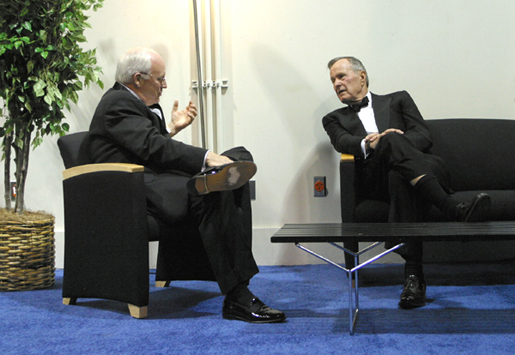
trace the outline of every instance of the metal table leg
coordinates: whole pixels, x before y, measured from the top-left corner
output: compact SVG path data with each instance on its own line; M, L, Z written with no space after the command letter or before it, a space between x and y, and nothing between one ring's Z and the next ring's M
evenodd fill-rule
M346 272L348 278L349 304L349 334L353 335L357 321L359 310L359 269L379 259L404 245L404 243L400 243L365 261L360 264L359 261L359 256L365 252L370 250L382 244L382 242L376 242L357 252L351 251L335 243L329 243L329 244L354 256L355 267L351 269L348 269L337 263L298 243L294 244L302 250Z

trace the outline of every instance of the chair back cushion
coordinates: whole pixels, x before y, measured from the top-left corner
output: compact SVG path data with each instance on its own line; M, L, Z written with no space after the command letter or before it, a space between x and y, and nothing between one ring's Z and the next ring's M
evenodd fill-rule
M94 163L93 162L90 151L89 132L85 131L66 135L59 138L58 141L58 146L66 169L81 165Z

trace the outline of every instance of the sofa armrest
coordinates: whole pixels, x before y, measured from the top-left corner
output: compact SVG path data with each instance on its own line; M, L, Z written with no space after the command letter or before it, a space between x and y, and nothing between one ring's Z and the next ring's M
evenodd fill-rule
M342 154L340 164L340 181L341 203L341 214L343 223L350 223L354 222L354 211L356 202L355 183L354 185L355 175L355 164L353 155L346 154Z
M355 160L353 155L347 154L341 154L340 167L340 182L341 204L341 215L343 223L350 223L354 222L354 213L356 202L355 183L354 185L355 175ZM347 268L350 269L356 265L353 257L347 253L345 253L345 263ZM358 242L345 242L344 247L354 252L359 251Z

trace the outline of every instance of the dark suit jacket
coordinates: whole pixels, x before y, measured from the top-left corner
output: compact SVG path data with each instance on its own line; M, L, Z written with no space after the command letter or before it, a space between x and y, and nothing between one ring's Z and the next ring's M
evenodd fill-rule
M411 96L405 91L401 91L385 95L378 95L372 94L372 105L379 133L389 128L396 128L402 130L406 138L413 143L416 148L422 152L427 152L432 145L432 139L431 134ZM358 161L364 158L361 148L361 142L367 134L356 112L347 106L336 110L326 115L323 119L323 125L330 138L332 144L339 153L353 154Z
M148 207L150 212L160 217L167 222L172 223L182 219L187 214L188 198L186 182L193 175L201 171L207 150L182 143L170 138L163 121L146 106L140 99L136 97L122 85L117 83L105 93L97 107L90 125L91 153L93 158L96 163L114 162L139 164L145 166L145 182Z

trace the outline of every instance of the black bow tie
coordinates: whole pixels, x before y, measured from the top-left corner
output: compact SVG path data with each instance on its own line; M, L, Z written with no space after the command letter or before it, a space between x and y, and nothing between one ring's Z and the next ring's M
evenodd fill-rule
M358 112L362 109L361 108L368 106L369 100L368 101L368 97L365 96L363 100L357 103L351 104L350 103L349 107L356 112Z

